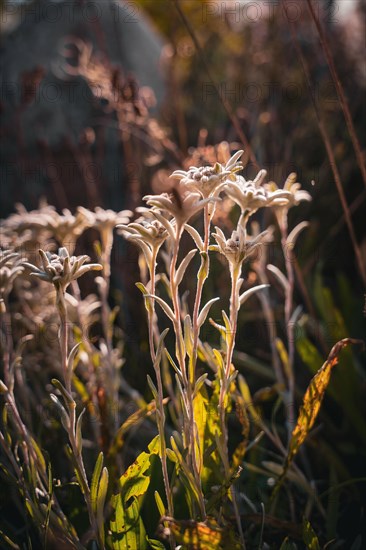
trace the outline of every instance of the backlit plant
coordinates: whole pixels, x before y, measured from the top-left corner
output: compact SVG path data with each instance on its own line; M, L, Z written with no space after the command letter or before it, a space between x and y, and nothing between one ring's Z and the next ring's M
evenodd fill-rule
M332 371L342 348L355 341L347 337L337 343L310 383L296 418L295 325L303 321L299 307L294 307L294 246L307 221L289 229L288 210L311 197L290 174L282 189L272 182L267 183L264 169L250 182L240 175L242 150L224 161L172 172L170 192L144 197L147 206L139 206L132 222L133 212L78 208L76 215L66 210L60 215L49 204L29 213L19 205L17 213L3 222L4 247L0 254L1 352L3 371L0 388L4 403L0 435L3 475L14 484L18 497L14 499L34 543L44 547L133 549L240 549L252 544L255 529L245 515L245 510L268 512L276 510L277 501L293 482L308 498L303 527L303 539L319 542L308 520L312 507L322 518L325 512L314 485L294 460L316 419ZM142 395L122 376L122 338L109 303L112 249L115 229L138 248L142 282L137 283L147 311L148 343L154 376L148 375L147 395ZM258 366L276 382L271 388L259 390L277 398L271 422L267 421L249 387L240 354L235 346L249 298L255 295L261 307L257 318L267 325L272 367ZM273 224L263 228L252 216L263 209L270 210L278 226L281 241L279 266L269 263L268 247L277 241ZM150 444L125 467L126 435L144 425ZM98 264L85 255L73 255L80 236L91 227L99 233L100 242L94 242ZM249 471L266 478L260 502L252 502L246 482ZM90 271L98 271L97 293L84 296L78 280ZM285 321L284 341L277 336L280 331L272 303L274 282L280 288L279 309ZM227 283L227 296L214 292L218 271ZM52 443L63 435L68 439L62 453L56 458ZM144 503L155 499L155 523L152 528ZM8 546L18 548L13 531L0 533ZM250 452L269 454L261 465L250 460ZM283 427L274 419L281 406L284 413ZM44 432L41 438L36 432L40 417ZM34 244L43 243L36 260ZM75 503L65 501L64 490ZM263 526L258 537L263 540Z

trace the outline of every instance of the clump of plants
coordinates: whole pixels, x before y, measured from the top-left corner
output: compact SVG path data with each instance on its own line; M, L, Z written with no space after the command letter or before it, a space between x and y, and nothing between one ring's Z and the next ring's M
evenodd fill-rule
M3 520L1 537L9 547L148 549L218 549L263 548L265 543L287 548L290 544L287 535L311 548L321 547L311 523L326 515L315 483L294 459L315 421L340 350L354 341L347 337L335 344L322 368L316 373L303 397L297 395L295 369L295 330L302 313L294 302L294 245L307 222L289 227L288 210L311 198L292 173L281 188L273 182L265 183L267 172L262 169L252 182L240 175L242 151L238 151L224 162L172 172L170 192L143 198L147 206L138 208L132 222L132 212L79 209L75 216L66 210L61 215L45 204L36 212L21 211L4 221L0 269L3 376L1 381L2 417L0 436L3 477L13 488L12 510ZM115 323L116 311L109 306L110 266L115 226L122 236L139 247L142 282L137 282L146 310L151 367L146 394L141 396L122 376L123 338ZM241 312L255 299L268 334L274 385L265 391L276 397L270 419L252 396L245 369L236 365L235 347ZM100 239L95 243L96 261L73 253L79 236L90 227L98 230ZM286 329L283 341L277 335L272 286L278 289L280 307ZM78 280L95 270L98 295L83 296ZM271 211L278 227L267 226L261 230L252 215L265 209ZM279 266L269 263L266 251L279 233L281 256ZM145 431L146 447L132 450L127 436L137 428ZM230 233L215 220L222 203L234 228ZM227 280L228 297L213 294L217 275ZM269 539L265 528L267 515L280 532L279 538ZM282 532L294 517L301 519L301 529ZM252 473L258 486L258 500L251 499ZM129 446L136 458L126 463L125 447ZM40 249L37 259L34 254L36 242Z

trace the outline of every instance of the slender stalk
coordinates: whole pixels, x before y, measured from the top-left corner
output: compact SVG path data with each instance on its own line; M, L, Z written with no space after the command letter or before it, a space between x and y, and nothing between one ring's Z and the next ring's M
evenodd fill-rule
M181 311L177 285L175 281L176 275L176 267L178 256L180 239L182 234L182 227L177 225L175 240L173 246L173 256L171 261L169 277L170 277L170 284L172 296L173 308L175 319L174 327L176 339L177 350L177 357L180 369L182 373L183 381L185 386L188 387L188 378L184 356L183 341L183 336L181 322Z
M70 444L75 461L75 465L87 508L90 523L94 532L95 537L99 540L97 522L92 508L90 491L81 453L77 446L76 437L76 404L74 401L68 405L69 415L68 435ZM72 394L72 372L68 367L68 328L67 315L65 301L65 289L62 287L57 289L57 306L60 318L60 340L61 362L64 380L66 389L71 396Z
M294 328L293 323L290 322L293 308L294 276L294 271L290 255L291 253L287 246L287 214L284 221L285 222L280 224L281 240L282 249L285 261L287 278L289 285L285 292L285 317L288 351L288 367L287 371L288 383L288 397L287 401L288 417L287 421L288 427L288 439L290 440L295 421L295 386L294 363L295 352L294 333Z
M197 360L197 354L199 334L198 321L199 312L202 296L203 287L208 275L209 269L209 257L208 252L210 229L210 220L207 203L204 208L204 244L203 251L206 257L201 259L201 267L203 267L206 262L206 274L198 276L197 286L194 307L192 320L193 332L193 357L192 361L193 365L193 376Z
M185 436L187 440L187 444L190 462L198 492L200 513L204 521L206 518L206 514L203 494L202 491L200 475L197 466L197 460L195 443L196 435L194 418L193 397L193 386L194 380L192 380L186 369L184 343L181 320L181 311L178 290L178 286L175 281L176 275L176 266L178 257L179 245L183 229L181 225L177 224L176 233L173 249L173 255L170 268L170 281L175 318L174 326L176 339L177 351L179 365L182 375L186 395L181 397L184 399L186 408L188 412L189 421L189 425L184 427Z
M111 254L113 243L113 228L108 227L101 230L101 241L102 247L101 262L103 267L104 285L100 287L101 301L101 313L104 336L105 336L107 349L110 354L112 350L112 332L111 325L109 321L110 309L108 302L111 270L110 271Z
M238 285L242 264L239 265L234 265L230 264L231 286L230 307L230 325L231 331L226 353L226 364L224 368L223 376L221 383L219 401L219 412L221 428L221 437L222 447L221 452L225 473L226 480L230 478L230 467L228 453L228 434L226 422L225 399L229 390L229 380L236 335L237 329L239 305L238 300ZM246 546L236 499L235 491L232 485L230 491L240 538L243 550L245 550Z
M154 328L155 324L154 320L155 314L155 308L154 299L151 299L151 311L148 309L148 321L149 343L151 357L154 367L157 382L158 396L158 408L157 421L160 438L161 458L162 470L169 516L174 517L174 510L172 494L172 490L171 492L167 463L165 433L165 417L163 399L163 388L160 365L156 361L156 355L154 343ZM156 246L152 251L152 256L151 263L149 267L150 275L150 287L151 294L155 295L156 267L156 258L159 249ZM170 543L172 548L174 548L174 542L171 537Z

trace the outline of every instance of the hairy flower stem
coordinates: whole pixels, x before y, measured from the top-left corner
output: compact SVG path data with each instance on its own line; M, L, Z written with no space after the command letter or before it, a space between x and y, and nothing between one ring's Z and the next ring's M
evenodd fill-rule
M160 454L165 491L167 500L168 511L169 517L174 517L174 510L173 501L168 472L167 463L165 432L165 417L163 399L163 386L162 382L160 364L157 364L154 342L155 310L154 299L151 297L151 308L148 309L148 321L149 343L151 357L154 367L157 382L158 396L158 408L157 421L160 438ZM159 249L155 247L152 254L151 263L149 267L150 275L150 290L151 294L155 295L156 267L156 258ZM171 538L170 543L172 548L174 548L174 542Z
M204 284L207 279L209 271L209 258L208 251L210 231L210 219L208 210L209 206L205 204L204 211L204 237L203 256L201 256L201 266L198 275L198 279L192 320L193 332L193 350L192 365L191 382L193 383L195 373L195 369L197 361L197 354L199 333L198 320L200 306L202 297L202 293Z
M174 328L176 338L178 362L182 375L185 391L185 395L181 395L188 414L188 426L183 426L188 449L188 454L197 490L199 501L200 514L203 521L206 519L206 513L200 475L197 466L198 462L196 454L196 433L194 417L193 396L193 391L194 377L192 381L190 374L187 375L185 361L184 340L182 331L181 316L181 310L178 291L178 286L176 283L176 266L178 257L179 245L183 227L178 224L176 230L176 237L174 242L173 255L170 270L170 282L175 318Z
M230 466L228 452L228 434L226 420L226 413L225 400L229 398L229 380L236 335L237 330L238 314L240 305L238 299L238 287L241 269L241 265L234 265L230 264L231 285L230 308L230 326L231 330L228 344L226 352L226 363L224 367L223 377L221 383L219 401L219 410L221 429L221 455L224 467L226 480L230 479ZM246 548L244 536L242 529L239 511L237 505L235 491L232 485L230 489L234 511L240 537L242 548Z
M68 434L69 440L75 463L74 463L77 473L77 477L81 485L81 489L83 493L88 512L89 520L97 540L99 540L97 523L92 508L90 491L81 453L76 441L76 404L73 400L68 407L69 417ZM60 318L60 338L61 362L65 386L68 393L72 396L72 371L68 364L68 326L65 299L65 289L62 287L57 289L57 307Z
M102 253L101 256L101 263L103 267L103 273L105 284L100 288L101 302L101 313L103 329L108 352L111 353L112 349L112 325L109 320L110 312L110 308L108 303L111 269L110 271L111 254L113 243L113 229L102 231L101 236Z
M291 321L291 317L293 306L294 278L294 271L291 256L291 252L288 247L287 242L287 220L280 226L281 234L281 242L286 268L287 279L289 284L285 294L285 318L288 346L288 367L287 371L288 381L288 401L287 405L288 411L288 418L287 422L288 426L288 439L290 440L295 423L295 387L294 364L295 349L294 336L294 327Z

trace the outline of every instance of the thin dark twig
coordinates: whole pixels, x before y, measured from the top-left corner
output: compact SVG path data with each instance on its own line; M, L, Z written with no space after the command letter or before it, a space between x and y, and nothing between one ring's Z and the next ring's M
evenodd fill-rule
M312 0L306 0L309 10L318 32L321 45L335 86L345 119L350 137L352 142L359 168L360 169L365 187L366 187L366 166L355 129L345 93L334 63L333 57L330 50L329 43L321 23L316 13L312 4Z
M293 42L301 63L309 90L310 95L317 120L318 125L325 147L333 174L336 186L344 213L352 244L355 252L358 269L364 284L366 287L366 270L363 263L361 251L357 241L353 225L349 208L346 199L337 165L329 137L325 125L324 120L316 102L309 72L307 65L296 35L296 31L293 21L292 23L289 18L289 23Z
M173 3L177 10L180 17L190 36L201 59L208 77L212 84L231 122L248 153L250 161L258 170L259 168L256 158L247 138L244 133L237 118L232 109L229 103L224 96L214 79L202 48L193 29L181 8L178 0L172 0Z

